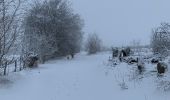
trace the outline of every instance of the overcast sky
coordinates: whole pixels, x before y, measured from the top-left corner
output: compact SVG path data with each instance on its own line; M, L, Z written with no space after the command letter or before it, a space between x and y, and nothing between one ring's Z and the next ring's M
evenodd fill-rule
M149 44L150 40L151 33L151 29L157 26L162 22L170 22L170 8L169 3L170 5L170 0L71 0L74 10L80 14L84 20L85 22L85 29L84 27L85 34L96 32L102 39L104 43L104 44L111 45L121 45L123 46L129 44L134 40L140 40L142 44Z

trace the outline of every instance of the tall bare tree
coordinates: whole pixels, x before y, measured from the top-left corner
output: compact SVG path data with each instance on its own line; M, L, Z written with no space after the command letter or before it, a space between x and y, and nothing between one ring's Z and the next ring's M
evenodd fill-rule
M16 19L18 12L21 2L20 0L0 0L0 65L2 66L5 59L5 58L9 52L10 50L13 46L15 42L18 30L19 30L19 23L17 17Z

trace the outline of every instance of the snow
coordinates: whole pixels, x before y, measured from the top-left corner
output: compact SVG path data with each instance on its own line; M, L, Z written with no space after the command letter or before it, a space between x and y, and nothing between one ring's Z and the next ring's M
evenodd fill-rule
M163 91L158 88L158 83L169 79L168 78L169 71L165 76L167 77L158 78L154 71L151 75L148 71L152 70L155 65L147 64L148 67L146 72L142 75L137 75L134 71L136 65L128 65L125 63L121 63L115 67L107 66L108 60L111 53L107 52L103 52L95 55L86 55L86 53L81 53L75 56L75 58L70 60L64 59L60 60L56 60L50 61L45 64L39 66L39 68L33 69L27 69L23 71L15 73L11 73L7 76L0 77L0 99L3 100L169 100L170 96L168 91Z

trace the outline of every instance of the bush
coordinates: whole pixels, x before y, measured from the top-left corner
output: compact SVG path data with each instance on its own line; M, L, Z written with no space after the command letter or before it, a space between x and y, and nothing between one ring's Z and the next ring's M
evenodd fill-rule
M30 68L38 67L38 58L39 60L38 55L29 54L27 58L26 59L26 66Z
M113 59L114 57L118 57L119 52L118 48L112 48L112 55Z
M166 71L168 67L167 64L163 63L158 63L157 66L157 70L159 74L165 73L165 71Z

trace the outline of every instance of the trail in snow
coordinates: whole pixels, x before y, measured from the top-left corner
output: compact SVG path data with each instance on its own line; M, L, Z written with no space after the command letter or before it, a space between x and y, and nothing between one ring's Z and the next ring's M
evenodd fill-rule
M97 55L88 56L84 54L80 54L75 57L75 59L69 60L59 60L49 61L47 64L41 65L38 69L28 70L18 73L11 73L11 75L7 76L2 79L7 80L7 83L3 84L1 84L0 89L0 99L5 100L138 100L169 100L167 95L163 93L164 99L161 98L161 96L156 96L152 93L148 94L148 90L138 89L139 90L133 89L129 89L124 91L119 88L118 84L114 78L115 78L112 74L106 75L104 72L105 68L104 65L104 61L108 61L107 60L110 55L109 53L101 53ZM147 89L147 87L143 88Z
M10 75L4 78L7 79L12 80L12 82L9 87L7 87L0 89L0 98L3 98L3 100L56 100L97 100L112 99L109 97L113 95L108 91L113 87L108 87L113 84L112 83L106 82L104 74L100 69L99 71L99 67L101 67L103 61L108 58L107 56L103 56L102 54L98 55L88 56L82 55L78 55L76 59L71 60L67 60L51 61L46 64L42 65L37 69L31 70L27 70L18 74L14 74L14 77L10 78L9 79ZM15 80L12 79L17 79Z

